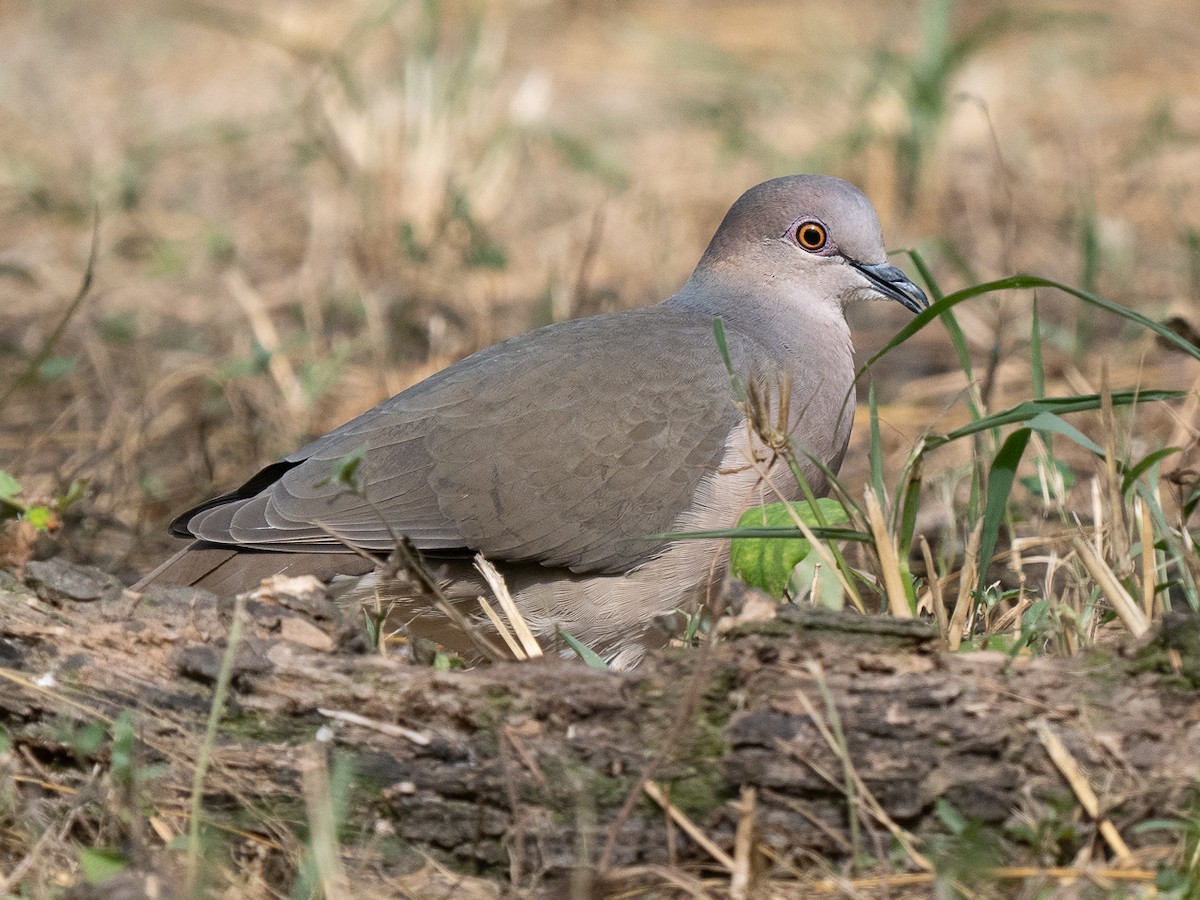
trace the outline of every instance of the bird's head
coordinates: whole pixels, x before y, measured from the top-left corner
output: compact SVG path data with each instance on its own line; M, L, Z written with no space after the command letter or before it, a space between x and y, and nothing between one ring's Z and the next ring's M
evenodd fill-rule
M888 262L878 216L867 197L851 183L830 176L796 175L773 179L747 190L728 212L697 267L693 281L726 284L744 296L793 297L801 302L831 304L839 310L857 299L894 299L916 314L928 306L926 295L897 267Z

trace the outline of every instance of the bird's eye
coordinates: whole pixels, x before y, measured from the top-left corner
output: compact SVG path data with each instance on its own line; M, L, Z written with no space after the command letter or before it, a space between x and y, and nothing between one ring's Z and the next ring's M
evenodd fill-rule
M825 226L816 221L809 220L798 223L795 228L795 238L800 247L808 251L815 252L822 250L828 242L828 235Z

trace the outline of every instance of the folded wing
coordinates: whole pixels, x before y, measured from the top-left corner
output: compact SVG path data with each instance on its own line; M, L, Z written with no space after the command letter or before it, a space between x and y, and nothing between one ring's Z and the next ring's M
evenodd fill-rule
M580 572L621 572L654 554L663 544L644 537L667 531L692 501L701 479L720 465L729 435L741 422L708 318L660 306L621 314L590 317L532 332L475 354L390 399L266 469L239 490L194 509L175 520L174 531L214 543L278 551L327 552L345 544L386 552L402 534L426 552L479 550L494 560L531 560ZM330 480L337 462L365 446L353 487ZM743 369L755 350L749 337L729 334L734 364Z

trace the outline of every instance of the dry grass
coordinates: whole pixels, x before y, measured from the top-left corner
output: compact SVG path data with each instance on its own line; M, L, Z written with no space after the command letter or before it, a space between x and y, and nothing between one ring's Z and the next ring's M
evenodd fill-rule
M46 345L87 264L92 209L101 215L95 286L34 379L3 404L0 461L34 499L60 497L77 478L88 482L57 538L64 551L129 577L162 556L165 518L475 348L552 319L660 300L681 284L731 199L766 176L818 168L856 180L877 203L892 247L918 246L946 290L1024 270L1089 288L1153 317L1200 324L1200 25L1193 0L964 5L953 17L956 35L1007 11L1021 20L991 33L942 83L944 105L921 149L918 190L907 198L904 146L912 104L903 79L933 52L909 3L858 0L837 4L623 2L596 7L553 0L530 4L265 2L225 6L192 0L84 5L26 1L0 7L0 394ZM1162 614L1148 509L1120 498L1118 473L1069 441L1028 452L1021 475L1048 474L1061 460L1078 478L1061 496L1016 486L1014 528L1003 550L1005 603L981 608L959 602L946 634L1020 635L1022 616L1040 597L1057 597L1044 649L1073 654L1115 628L1095 614L1095 583L1131 632ZM1162 462L1160 492L1167 511L1196 480L1200 364L1052 292L1039 291L1047 395L1072 395L1139 386L1191 390L1188 402L1082 414L1071 421L1117 457L1137 460L1166 445L1185 451ZM955 309L980 379L969 385L940 329L929 328L881 362L873 372L889 485L924 432L947 432L968 422L968 398L994 412L1031 397L1029 292L985 296ZM980 446L960 441L925 460L919 530L930 537L929 563L944 575L927 597L931 608L974 589L968 525L960 520ZM864 359L905 321L901 309L857 310L853 322ZM865 407L842 478L857 498L870 477ZM36 847L11 846L3 857L64 873L75 864ZM901 571L887 568L888 599L902 605ZM319 877L336 886L346 875L329 861ZM829 889L866 892L879 886L848 882ZM897 54L891 69L879 63L883 47ZM247 880L245 896L267 896Z

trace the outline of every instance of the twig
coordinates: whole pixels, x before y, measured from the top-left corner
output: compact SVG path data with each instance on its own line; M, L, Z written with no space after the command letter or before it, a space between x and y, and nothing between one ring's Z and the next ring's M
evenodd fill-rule
M49 844L52 837L60 841L64 840L71 830L77 817L83 809L94 798L89 791L79 790L75 801L58 829L47 827L34 845L7 876L0 875L0 894L7 896L16 892L15 890L29 873L36 861ZM98 779L101 771L99 764L95 764L86 787L93 786Z
M388 561L389 567L396 563L417 580L422 589L432 601L437 609L459 628L485 657L494 662L505 659L503 652L471 625L468 619L450 601L441 587L434 579L408 537L393 535L395 548ZM395 576L395 568L391 577Z
M42 364L47 360L62 337L68 324L79 309L90 291L92 285L98 256L100 212L98 207L94 207L93 214L92 240L88 258L79 289L67 307L59 321L39 350L0 397L1 409L16 391L34 378Z
M291 416L298 420L305 412L306 405L303 389L288 356L284 353L277 330L264 309L262 299L242 273L235 269L228 273L225 280L230 293L242 308L258 343L268 353L268 368Z
M1090 785L1080 770L1077 763L1060 739L1050 728L1043 718L1037 721L1037 734L1051 759L1064 777L1089 817L1097 822L1100 833L1123 865L1132 864L1132 854L1110 819L1101 816L1099 801Z
M655 782L647 780L643 785L644 792L661 807L675 824L715 860L730 872L734 872L736 868L735 860L706 836L679 808L672 804Z
M942 581L937 575L931 549L926 536L922 533L919 537L919 541L926 568L926 579L931 601L932 610L935 616L942 639L948 643L949 617L945 604Z
M428 746L431 742L431 738L423 733L402 726L373 719L348 711L318 708L317 713L328 718L372 729L384 734L403 738L419 746Z
M383 579L395 579L401 568L415 579L427 599L431 601L434 607L466 635L483 657L493 662L500 661L506 658L503 652L476 629L458 608L454 606L429 571L409 538L397 533L391 524L370 498L360 489L351 486L352 491L370 506L388 532L394 546L387 559L382 561L375 555L355 545L319 520L313 523L319 528L350 551L367 560L374 562Z
M1092 546L1078 535L1072 535L1072 544L1088 572L1100 588L1127 629L1136 637L1141 637L1149 630L1150 624L1142 610L1120 583L1115 574L1096 554Z
M739 807L740 814L735 836L734 855L733 859L734 863L729 890L731 900L745 900L752 894L753 880L753 842L755 827L756 789L751 786L742 786Z
M508 625L482 595L477 600L485 614L516 659L520 661L525 661L529 658L512 633Z
M976 582L977 577L983 522L981 518L970 535L966 546L963 564L960 570L960 583L959 592L949 625L947 639L950 652L957 651L961 644L967 620L972 606L971 589Z
M891 615L900 618L911 618L912 614L904 587L896 548L885 519L879 499L871 487L867 486L864 491L864 500L867 512L867 517L874 539L879 564Z
M539 658L543 656L543 651L528 625L523 615L513 599L502 576L493 564L484 557L482 553L476 553L473 562L475 567L483 577L496 597L508 619L517 638L520 642L525 655L529 658Z

